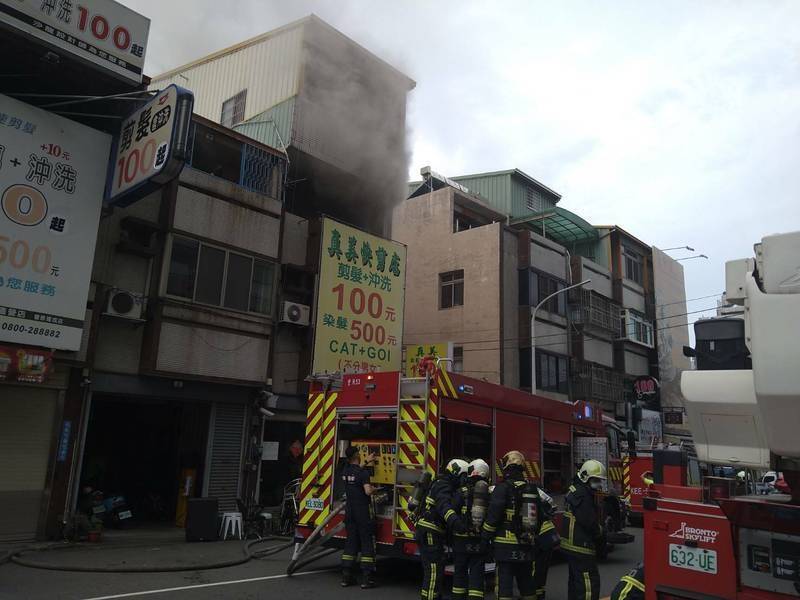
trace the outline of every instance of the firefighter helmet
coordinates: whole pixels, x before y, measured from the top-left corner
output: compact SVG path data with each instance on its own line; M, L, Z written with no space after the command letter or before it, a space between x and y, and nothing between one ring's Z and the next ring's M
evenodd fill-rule
M488 464L484 460L480 459L475 459L469 463L468 470L468 475L471 477L480 477L488 480L490 476L490 469Z
M468 464L465 460L459 459L451 459L447 464L445 468L446 473L450 475L457 476L467 472L468 468Z
M516 450L512 450L507 453L503 456L501 465L503 471L513 466L517 466L521 468L524 468L525 457L522 453Z
M606 478L606 467L600 462L593 459L589 459L583 463L578 473L578 477L582 482L586 483L589 479L593 478L605 480Z

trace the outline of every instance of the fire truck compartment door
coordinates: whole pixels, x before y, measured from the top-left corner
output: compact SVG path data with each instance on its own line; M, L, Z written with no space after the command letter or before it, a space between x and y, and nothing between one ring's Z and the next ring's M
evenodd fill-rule
M541 423L539 418L520 414L497 410L496 415L495 446L495 452L498 462L508 451L517 450L523 453L527 461L539 464L540 458L541 436Z
M570 441L570 426L565 423L561 423L545 420L543 423L543 439L545 443L555 443L565 445L569 445Z
M451 421L459 422L477 426L491 427L492 423L492 412L490 408L475 405L448 399L443 399L442 406L442 418Z

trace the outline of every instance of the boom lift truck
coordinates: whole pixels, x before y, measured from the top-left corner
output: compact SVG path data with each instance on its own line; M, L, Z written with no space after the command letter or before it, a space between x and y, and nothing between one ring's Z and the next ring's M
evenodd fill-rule
M800 353L800 232L766 236L755 247L755 257L726 263L726 300L744 306L744 320L716 319L696 324L698 342L697 357L700 370L684 372L681 383L698 459L710 465L735 465L739 468L782 470L792 494L738 495L744 486L729 478L706 477L701 488L688 487L680 480L667 481L671 466L656 467L656 481L643 501L645 517L645 571L647 600L781 600L800 596ZM726 361L740 362L736 369L720 369ZM749 359L736 349L737 344L749 350ZM666 461L670 466L681 462L681 457ZM752 360L752 369L745 368L747 360ZM740 339L731 333L740 328Z

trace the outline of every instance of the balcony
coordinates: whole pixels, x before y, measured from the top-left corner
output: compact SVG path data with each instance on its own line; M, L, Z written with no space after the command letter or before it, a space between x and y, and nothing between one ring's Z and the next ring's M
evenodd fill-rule
M620 306L608 298L594 291L579 289L575 289L570 291L570 312L571 320L575 325L602 331L618 336L622 326Z
M622 374L596 364L584 361L573 360L572 366L573 386L573 392L575 399L580 399L588 401L621 403L625 400L623 394L624 388Z

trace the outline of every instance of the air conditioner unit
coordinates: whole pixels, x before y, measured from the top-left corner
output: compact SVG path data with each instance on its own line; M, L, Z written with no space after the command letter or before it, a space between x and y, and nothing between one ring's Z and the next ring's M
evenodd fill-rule
M143 295L116 288L112 288L109 292L106 307L105 314L120 318L132 320L141 321L144 313L145 299Z
M310 323L310 308L309 306L293 302L282 302L281 321L298 325L308 326Z

